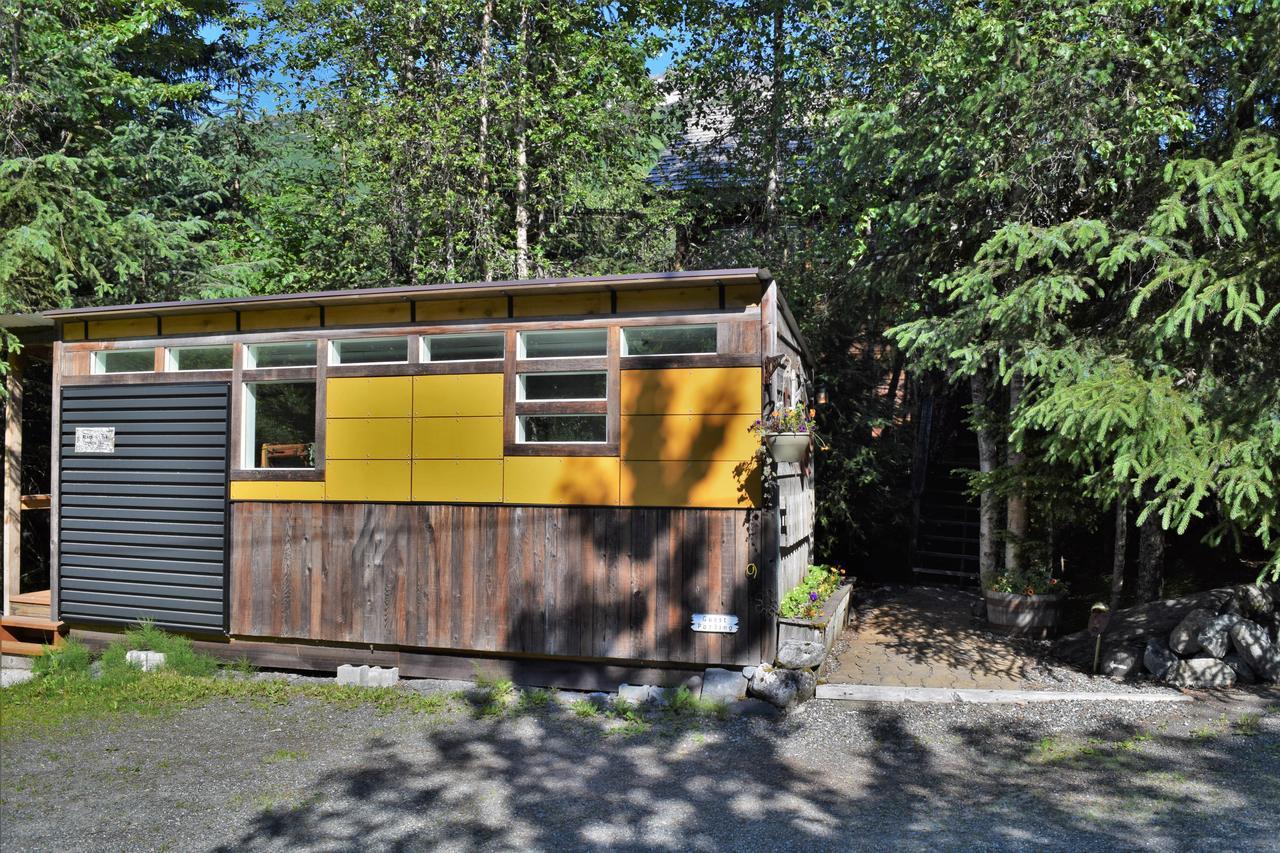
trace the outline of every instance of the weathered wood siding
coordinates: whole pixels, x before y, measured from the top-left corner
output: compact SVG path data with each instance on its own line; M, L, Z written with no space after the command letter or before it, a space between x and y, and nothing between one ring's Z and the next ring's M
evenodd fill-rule
M232 504L231 627L232 635L425 648L650 662L752 664L770 656L774 625L762 607L764 589L772 588L772 579L746 569L758 560L759 510L663 509L402 504L236 502ZM694 611L738 614L742 628L734 635L695 634L688 628Z

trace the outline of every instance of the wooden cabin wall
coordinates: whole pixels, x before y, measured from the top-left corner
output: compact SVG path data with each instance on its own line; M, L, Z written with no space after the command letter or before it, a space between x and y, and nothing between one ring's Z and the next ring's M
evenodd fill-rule
M758 510L731 510L411 504L233 502L230 567L231 632L233 636L651 662L749 665L771 656L772 620L759 605L768 579L745 568L756 561ZM742 620L738 634L697 634L688 627L693 612L734 613Z
M768 506L767 519L773 544L773 570L778 600L802 580L813 558L816 499L814 471L816 447L802 463L773 463L775 479L766 502ZM762 303L761 350L764 355L765 371L763 411L785 408L800 403L812 406L810 395L812 384L811 368L780 291L775 283L770 285Z

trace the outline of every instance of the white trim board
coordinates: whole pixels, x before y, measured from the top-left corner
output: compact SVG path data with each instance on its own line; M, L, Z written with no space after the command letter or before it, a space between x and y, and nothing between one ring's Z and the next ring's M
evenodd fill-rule
M1093 701L1154 703L1191 702L1193 697L1171 690L1134 692L1101 692L1001 689L963 689L844 684L819 684L814 698L850 701L997 704L1018 704L1075 701Z

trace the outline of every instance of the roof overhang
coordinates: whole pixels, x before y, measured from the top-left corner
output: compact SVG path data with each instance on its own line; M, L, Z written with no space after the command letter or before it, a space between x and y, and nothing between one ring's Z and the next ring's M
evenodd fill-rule
M260 309L327 306L372 302L413 301L542 294L568 294L572 293L718 285L762 284L772 280L772 274L767 269L755 268L664 272L576 278L536 279L366 289L123 305L49 310L38 316L52 320L137 317L151 317L218 310Z

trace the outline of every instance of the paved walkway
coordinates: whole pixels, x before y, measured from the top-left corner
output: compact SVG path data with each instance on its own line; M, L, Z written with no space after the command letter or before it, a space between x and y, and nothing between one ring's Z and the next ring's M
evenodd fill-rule
M1016 689L1026 687L1030 673L1040 666L1031 643L995 634L972 614L980 598L977 593L955 588L891 587L873 591L867 604L857 607L856 620L833 651L834 663L827 666L826 679L831 683L962 689Z

